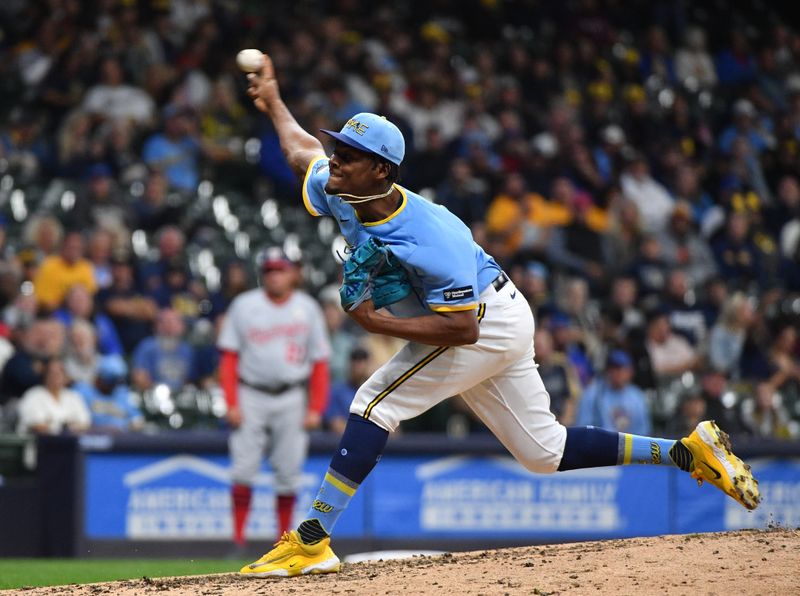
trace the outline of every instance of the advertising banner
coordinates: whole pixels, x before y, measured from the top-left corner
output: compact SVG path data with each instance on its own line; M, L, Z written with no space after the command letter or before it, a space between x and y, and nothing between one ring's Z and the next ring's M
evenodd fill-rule
M187 540L231 540L232 530L229 461L227 456L87 454L85 462L85 483L84 516L86 537L93 539ZM276 535L275 497L272 487L272 476L265 464L255 482L251 513L248 519L246 535L254 540L274 540ZM313 457L308 460L302 479L294 514L299 522L307 512L329 463L328 458ZM336 528L343 536L364 535L363 495L357 494L351 504L352 513Z
M532 474L510 457L478 457L452 456L438 459L422 458L393 458L374 470L371 525L378 536L520 537L609 537L666 533L669 527L667 493L670 476L666 470L643 467L610 467L546 475Z
M757 511L751 513L710 485L698 488L692 477L676 469L657 466L608 467L547 475L531 474L510 457L439 456L385 456L358 492L336 526L337 537L401 539L464 538L570 540L716 531L776 525L792 527L800 526L800 464L795 460L758 459L752 463L765 500ZM231 507L228 457L220 455L88 453L85 462L84 531L88 539L169 540L231 540ZM272 540L276 537L272 475L265 464L255 483L253 505L246 532L250 539ZM296 522L304 517L330 461L327 456L312 456L306 463L295 511Z

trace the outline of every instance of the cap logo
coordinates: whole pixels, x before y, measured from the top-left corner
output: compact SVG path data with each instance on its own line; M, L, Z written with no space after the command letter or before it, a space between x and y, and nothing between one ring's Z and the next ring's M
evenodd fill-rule
M363 136L369 127L369 125L360 122L351 118L346 122L344 129L350 129L360 136Z
M381 146L381 151L387 153L388 153L388 148L384 145Z

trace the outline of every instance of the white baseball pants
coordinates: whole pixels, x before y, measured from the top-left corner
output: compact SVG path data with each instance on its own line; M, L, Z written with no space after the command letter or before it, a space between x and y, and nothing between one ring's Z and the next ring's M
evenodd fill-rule
M358 391L351 405L350 412L363 417L391 432L403 421L417 416L448 397L460 394L473 411L499 439L516 459L530 471L542 473L555 473L561 460L566 439L566 428L560 424L550 410L550 399L534 361L533 340L534 320L528 303L510 280L498 291L491 285L481 293L478 315L480 322L480 335L477 344L454 347L434 347L411 342L369 378Z

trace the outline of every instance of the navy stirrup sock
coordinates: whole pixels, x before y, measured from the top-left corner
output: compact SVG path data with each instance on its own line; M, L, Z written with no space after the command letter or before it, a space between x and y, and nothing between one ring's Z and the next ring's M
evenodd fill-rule
M619 433L590 426L585 427L567 427L567 436L563 455L558 470L562 471L585 468L608 466L612 466L617 464Z
M388 439L389 432L355 414L350 414L344 433L317 495L305 519L299 526L297 530L302 542L306 544L312 544L330 535L334 525L347 506L359 486L379 460Z
M687 461L691 461L691 455L686 447L679 441L610 431L590 426L567 428L567 436L559 471L617 465L638 464L649 464L675 466L688 471Z
M389 432L356 414L350 414L338 448L331 461L330 468L356 484L361 484L379 460L388 440Z

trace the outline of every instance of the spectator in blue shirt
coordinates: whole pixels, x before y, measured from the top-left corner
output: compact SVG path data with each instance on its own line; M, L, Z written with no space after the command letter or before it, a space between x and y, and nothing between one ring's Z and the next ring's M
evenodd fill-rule
M186 236L177 226L168 225L158 230L156 237L158 249L156 258L139 262L136 275L138 285L146 293L151 294L165 283L166 274L172 263L185 259Z
M552 335L556 351L563 353L570 364L574 369L582 387L586 387L590 382L594 374L590 359L584 347L580 341L581 334L579 329L568 315L561 312L554 312L549 319L549 329Z
M188 323L196 319L201 313L201 300L206 299L206 292L201 283L193 281L188 265L183 258L178 257L166 263L163 272L161 284L150 293L160 308L172 308L178 311Z
M361 347L357 347L350 351L348 377L346 381L335 381L331 386L329 402L323 418L326 427L335 432L341 434L344 430L349 414L350 405L358 388L366 381L370 374L370 356L368 351Z
M8 162L7 166L17 172L18 179L31 180L40 172L47 169L51 162L52 151L47 136L43 134L42 119L39 115L29 109L19 107L10 114L8 129L0 129L0 155Z
M748 99L738 99L733 106L733 123L722 132L719 138L719 149L727 154L731 153L735 139L739 137L745 138L753 150L758 154L769 148L769 142L765 135L756 125L757 112L754 105Z
M643 52L639 67L643 79L647 79L652 76L656 76L666 83L673 84L676 80L673 55L674 55L669 46L669 42L666 33L662 27L656 26L652 26L647 33L647 49Z
M754 282L761 282L764 273L759 251L751 238L750 221L745 213L733 211L729 215L726 224L726 233L712 244L712 251L717 261L719 273L728 283L729 287L744 288Z
M449 173L446 179L436 189L436 202L443 205L456 215L465 223L474 229L483 227L487 208L486 193L486 184L473 175L472 169L467 161L461 157L452 161L449 167Z
M169 105L164 112L165 123L164 131L152 135L145 143L142 156L146 164L152 168L163 172L172 188L183 191L192 192L197 188L199 178L199 160L201 152L201 144L192 133L194 125L191 112L174 105Z
M637 282L641 298L661 293L666 284L668 264L663 254L663 249L658 238L652 234L643 237L639 243L639 250L633 261L627 269L627 274Z
M134 430L140 429L144 422L142 413L132 400L132 395L129 387L126 383L128 368L122 356L112 354L102 357L99 362L94 383L80 382L73 387L83 398L91 413L92 421L92 428L96 430L113 430L117 431Z
M280 141L276 131L271 125L266 125L259 138L260 144L258 165L261 173L269 179L274 186L276 197L296 197L299 190L298 181L283 155L280 145Z
M193 377L193 351L190 345L184 340L185 324L180 314L175 309L165 308L159 312L156 325L156 334L143 340L137 347L132 357L132 379L134 387L140 391L146 391L160 384L167 385L172 392L180 391Z
M708 332L705 315L701 305L697 304L693 295L693 288L685 271L679 268L675 268L669 272L667 284L663 295L662 306L668 313L670 325L675 332L684 336L694 347L703 344Z
M74 284L68 291L61 307L53 313L54 318L63 323L66 328L70 328L76 320L85 320L91 323L94 327L97 338L97 349L102 354L116 354L121 355L123 351L122 343L115 327L110 317L104 313L96 310L93 298L87 289L82 284Z
M154 300L145 295L136 287L133 264L126 256L117 256L112 259L111 268L112 282L111 286L99 292L96 299L98 307L108 315L115 328L126 355L131 353L141 341L152 333L153 322L157 314L157 306Z
M735 29L731 31L730 46L719 53L715 58L715 65L720 85L731 87L748 83L754 80L757 74L757 64L746 35L743 31Z
M586 389L581 399L575 425L580 426L591 425L610 430L640 435L649 435L651 431L651 424L649 408L643 391L631 382L633 374L633 362L628 353L622 350L613 350L609 356L605 376L596 378Z
M535 359L538 365L538 370L550 397L550 410L563 425L571 425L575 415L575 406L580 393L580 383L571 364L562 353L555 351L552 336L547 329L537 329L534 334Z
M605 127L602 131L600 137L602 143L594 148L592 154L599 174L604 184L612 184L618 175L620 170L622 159L621 153L626 141L626 137L624 131L619 125L612 124Z

